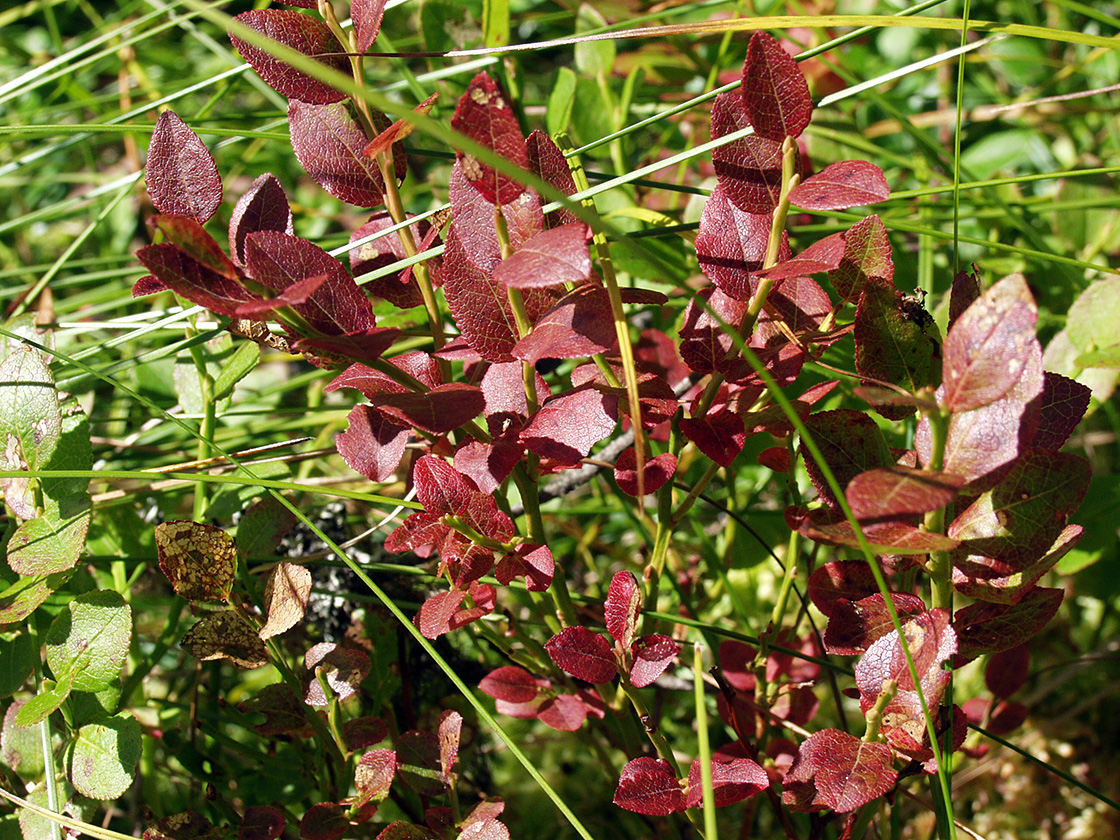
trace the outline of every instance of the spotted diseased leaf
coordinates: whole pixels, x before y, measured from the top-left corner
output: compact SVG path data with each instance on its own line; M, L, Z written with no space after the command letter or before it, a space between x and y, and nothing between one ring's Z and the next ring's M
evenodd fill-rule
M781 143L764 137L756 133L724 144L713 150L713 163L719 183L724 187L728 199L742 211L755 214L770 214L777 205L780 197L782 178L782 154ZM733 92L719 94L713 103L711 132L714 140L750 127L740 94Z
M534 365L543 358L560 359L589 357L597 354L616 352L617 336L612 318L609 296L604 287L587 282L574 289L559 300L537 321L530 333L518 341L510 352L514 357Z
M217 835L212 823L201 815L193 811L186 811L160 819L146 829L143 834L143 840L216 840Z
M654 493L672 479L677 465L677 458L671 453L664 453L648 460L643 463L643 481L641 486L646 495ZM639 488L636 454L632 447L623 451L616 462L614 470L614 477L620 489L631 496L638 496Z
M452 128L492 151L512 164L524 169L530 168L527 147L516 117L498 86L488 74L481 72L474 78L459 102L452 120ZM459 151L458 156L467 180L487 202L501 206L511 202L523 193L526 187L514 179L497 171L471 155Z
M876 593L857 600L838 599L832 604L830 618L824 637L824 647L827 652L838 655L856 655L864 653L878 639L895 629L882 594ZM924 612L927 608L920 597L903 593L892 593L891 597L896 611L902 624Z
M860 297L855 319L856 369L866 384L890 383L912 394L934 382L939 344L931 333L937 331L932 318L920 304L909 301L897 290L873 282L866 284ZM914 413L914 406L905 403L875 406L878 412L889 419L902 419Z
M1030 590L1016 604L976 603L957 611L953 623L960 640L958 659L962 664L983 654L996 653L1016 647L1029 640L1053 618L1064 597L1064 590L1037 587Z
M317 677L320 673L325 676L327 684L338 700L343 701L356 693L362 680L368 675L371 667L370 657L365 651L352 648L343 648L336 644L324 642L316 645L307 651L304 657L305 668L310 671L308 687L304 700L311 706L328 706L328 700Z
M379 802L386 798L395 775L397 763L395 751L388 749L371 750L364 754L355 768L354 780L357 793L354 804L359 807L372 801Z
M944 406L956 413L991 405L1005 395L1016 385L1026 369L1034 347L1038 344L1035 334L1037 307L1022 275L1012 275L998 282L962 314L946 337L943 348L943 366Z
M510 288L541 288L580 283L588 279L591 272L591 262L587 244L590 234L588 226L581 221L541 231L525 242L512 254L500 262L494 272L494 278Z
M634 575L627 571L620 571L614 575L609 586L604 608L606 626L609 633L624 649L628 649L633 641L640 613L642 602L641 590Z
M613 802L617 805L629 811L652 816L664 816L686 810L686 800L680 785L667 761L645 756L631 760L622 771Z
M858 301L866 285L879 280L879 285L893 287L894 266L888 234L880 218L876 215L871 215L859 221L843 234L845 249L839 266L828 272L829 280L842 299L852 302Z
M463 716L455 710L446 710L440 714L438 732L440 755L440 780L445 785L454 783L456 777L454 771L458 756L460 736L463 722Z
M285 817L279 809L269 806L249 806L245 811L237 831L237 840L275 840L283 834L286 827Z
M178 595L190 601L221 602L228 600L236 572L237 554L233 539L219 527L187 521L175 520L158 524L155 529L155 538L160 567Z
M232 609L207 615L188 630L180 643L181 647L197 659L204 661L227 659L240 668L253 670L269 663L269 656L263 642L249 623Z
M864 413L849 409L815 413L806 420L806 427L840 486L844 487L859 474L874 469L892 467L894 460L881 431L874 421ZM831 507L838 507L838 502L825 480L819 466L809 452L803 447L809 477L823 500Z
M304 710L305 706L287 684L277 683L264 687L250 699L238 704L238 710L244 713L256 713L265 715L264 723L254 725L253 729L263 735L274 735L301 731L309 726Z
M349 429L336 437L336 445L339 453L350 467L359 473L376 482L386 482L393 476L402 459L411 432L410 428L390 421L380 412L367 405L356 405L348 415Z
M634 640L630 647L632 662L629 678L631 683L639 689L651 684L665 671L680 652L680 645L668 636L661 634L649 634Z
M610 643L602 636L582 626L573 626L564 629L549 640L545 647L555 664L567 673L585 681L598 684L610 682L617 674L617 664Z
M271 230L293 235L293 218L286 194L278 179L269 172L258 177L236 203L231 218L229 228L230 256L236 265L244 267L244 250L245 239L248 234L261 230Z
M1047 370L1044 374L1043 391L1036 399L1039 404L1039 425L1031 445L1040 449L1059 450L1080 422L1089 404L1092 392L1087 386Z
M889 187L882 171L878 166L866 161L851 160L838 162L828 166L820 172L806 179L790 192L790 201L794 206L807 210L838 210L877 203L889 199Z
M547 400L525 426L520 435L520 440L530 451L564 465L574 465L589 454L592 445L608 436L617 426L617 399L612 395L604 395L589 386L584 386Z
M267 619L259 634L263 640L285 632L301 621L306 611L312 584L311 572L305 567L286 562L280 562L271 571L265 586L264 601Z
M695 245L701 269L726 295L741 301L748 301L753 291L752 273L762 269L768 246L772 220L769 213L751 213L740 209L728 198L728 188L721 183L715 187L704 206ZM783 232L782 247L779 259L789 259L788 234Z
M547 546L529 543L522 543L512 552L504 556L494 570L495 577L504 585L508 585L515 577L524 577L527 590L537 592L545 592L553 580L555 563L551 550Z
M350 823L346 815L346 808L339 803L325 802L311 806L304 814L300 821L299 828L299 835L302 840L336 840L347 832L350 828Z
M526 140L529 165L530 170L555 187L562 193L569 196L575 193L577 189L566 159L556 143L547 134L535 129ZM578 221L577 217L568 210L558 209L547 214L545 222L548 229Z
M237 281L221 274L186 253L174 244L162 243L142 247L136 253L137 258L163 286L195 304L203 306L220 315L232 318L237 317L238 307L248 302L260 300L259 296L250 293Z
M146 185L153 204L161 213L187 217L203 224L216 213L222 202L222 182L214 158L198 136L171 110L162 113L158 119L151 138L145 170Z
M436 835L425 828L402 820L398 820L391 823L377 836L376 840L432 840Z
M756 762L746 758L736 758L729 761L714 760L710 761L715 807L723 807L750 798L769 787L770 781L766 771ZM691 808L703 807L702 766L698 759L692 763L689 773L686 807Z
M796 62L770 34L757 30L751 37L744 67L741 95L747 118L758 134L768 139L780 142L787 137L797 138L809 124L813 106L807 83Z
M924 471L896 465L872 470L857 475L848 484L845 493L848 502L856 518L862 522L922 514L945 507L953 501L964 482L961 477L928 471Z
M288 117L293 149L299 162L313 179L329 193L350 204L361 207L374 207L384 202L384 183L376 161L364 155L370 139L354 119L346 102L315 104L293 99L289 102Z
M363 53L369 50L376 39L381 27L386 4L386 0L351 0L351 18L353 22L357 50Z
M425 730L412 730L400 735L396 745L397 771L403 781L416 792L426 796L438 795L444 792L444 785L440 780L441 765L439 740L436 734Z
M268 9L247 11L236 16L235 20L263 35L306 55L317 59L325 65L343 73L350 72L344 49L324 22L296 11ZM345 98L345 94L283 62L236 36L230 35L231 41L239 53L257 72L268 85L287 98L308 103L323 104L337 102Z
M897 775L892 765L892 751L885 743L865 743L852 735L833 729L817 731L801 744L797 757L785 780L782 802L795 811L819 811L827 808L842 813L852 811L884 795L894 785Z

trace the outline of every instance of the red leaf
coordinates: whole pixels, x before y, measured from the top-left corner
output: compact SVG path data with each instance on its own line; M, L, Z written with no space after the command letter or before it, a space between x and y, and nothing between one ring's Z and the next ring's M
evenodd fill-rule
M1039 403L1039 427L1031 444L1036 448L1055 450L1059 450L1080 422L1089 404L1091 392L1087 386L1055 373L1045 372L1042 393L1036 398Z
M629 811L654 816L664 816L686 810L685 798L677 780L666 761L649 757L639 757L629 762L622 772L614 798L615 804Z
M715 807L723 807L748 798L766 789L770 784L769 777L764 769L757 763L747 758L738 758L727 762L715 760L710 761L711 768ZM703 806L702 769L701 761L697 760L692 763L689 774L686 807L691 808Z
M963 313L949 332L942 347L943 365L944 406L955 413L990 405L1006 395L1016 384L1027 368L1033 348L1039 345L1035 336L1037 308L1022 275L1012 275L997 283Z
M230 220L229 231L230 254L235 264L243 267L245 238L250 233L261 230L273 230L293 235L293 219L286 195L279 181L270 172L258 177L236 203Z
M359 52L363 53L367 52L376 39L380 29L386 5L386 0L351 0L350 11L356 37L356 47Z
M844 254L838 267L829 272L829 280L843 300L854 302L858 300L866 284L877 279L887 286L893 286L894 265L892 260L890 241L883 223L877 215L871 215L859 221L843 234L845 246Z
M999 736L1005 736L1022 726L1029 714L1029 708L1021 702L1011 702L1003 701L996 705L989 719L987 729L993 734Z
M414 121L401 119L394 122L382 131L364 148L363 152L369 159L393 149L396 156L404 155L402 143L411 134L415 127ZM432 94L412 110L414 114L426 116L431 111L439 97L439 92Z
M782 801L796 811L817 811L827 808L843 813L854 810L886 793L894 785L897 775L892 766L892 751L886 744L862 742L856 737L834 729L826 729L815 733L802 743L793 766L786 777Z
M340 364L355 362L374 362L393 345L400 333L400 329L392 328L371 328L334 335L299 338L290 343L294 352L303 353L307 361L319 367L336 369Z
M979 298L983 292L979 273L974 264L972 273L962 269L955 277L951 288L948 325L950 329L973 302Z
M443 523L440 515L422 511L411 515L386 538L385 549L391 553L402 553L409 550L420 552L426 548L440 545L450 532L450 528ZM424 557L430 552L424 552Z
M168 243L144 246L136 252L136 256L162 285L195 304L203 306L218 314L231 318L236 317L237 307L246 302L258 299L236 281L223 276L187 254L175 245Z
M527 590L535 592L542 592L547 590L551 583L554 575L554 559L550 549L546 546L529 543L522 543L511 553L502 558L495 570L495 575L503 585L508 585L514 577L525 576Z
M605 620L607 629L611 636L625 648L629 648L632 642L640 613L642 598L641 590L633 574L627 571L620 571L613 576L605 602Z
M894 459L878 426L867 414L850 409L819 412L809 417L805 425L840 487L845 487L857 475L868 470L893 466ZM812 482L823 500L833 507L838 507L838 502L824 478L821 468L803 445L807 471Z
M520 440L530 451L564 465L574 465L589 454L592 445L606 437L614 430L617 424L616 398L585 386L547 400L525 426L520 435Z
M804 251L764 271L758 272L757 276L769 278L775 281L817 273L832 271L839 267L844 256L846 247L842 232L817 240Z
M350 267L355 277L360 280L362 275L369 274L407 257L399 233L395 232L365 243L350 251ZM362 286L366 294L386 299L399 308L405 309L421 305L423 301L421 293L410 272L406 270L394 275L385 275ZM350 235L351 244L384 230L394 224L387 211L380 211ZM415 241L422 241L420 234L423 226L413 225L411 229ZM435 262L428 262L429 270L435 269Z
M232 262L221 249L213 238L196 220L182 216L159 215L147 219L147 225L158 242L158 234L162 234L168 242L177 247L188 256L220 275L231 280L238 280L241 276L236 270Z
M283 813L276 808L265 806L251 806L246 809L237 833L237 840L274 840L283 834L286 824Z
M729 199L739 208L747 213L770 214L777 205L780 197L782 178L782 157L781 144L755 133L713 149L713 163L719 183L723 186ZM713 139L750 127L741 96L735 92L727 92L717 96L713 104L711 132Z
M260 33L343 73L349 73L349 67L342 47L326 24L307 15L295 11L268 9L247 11L236 16L237 21ZM286 98L321 104L336 102L344 98L345 94L273 57L264 51L231 34L231 41L239 53L257 72L266 83Z
M790 192L790 201L794 206L807 210L837 210L877 203L889 199L889 187L881 169L870 162L853 160L838 162L830 165L820 172L808 178Z
M308 174L328 192L345 202L362 207L374 207L384 202L384 183L376 163L363 153L370 140L352 117L346 103L314 104L293 99L289 103L288 115L292 145L297 158Z
M464 590L449 590L449 591L437 593L426 600L413 621L422 634L429 639L434 639L452 630L452 620L467 594Z
M376 482L386 482L391 478L399 465L411 433L409 428L390 422L381 414L367 405L356 405L348 415L349 429L336 437L336 445L339 453L350 467L359 473Z
M617 347L617 335L612 318L608 293L603 287L586 282L561 298L538 320L529 334L517 342L511 352L518 359L534 364L544 358L560 359L589 357L596 354L614 352Z
M881 594L876 593L856 601L839 599L832 605L830 618L824 637L824 645L827 652L839 655L855 655L864 653L875 641L895 629L887 609L885 600ZM926 610L924 602L916 596L902 593L892 593L892 600L903 626L911 618L918 616Z
M541 690L541 686L535 678L523 669L515 666L504 666L490 672L479 684L479 689L488 695L496 699L512 703L527 703L536 699Z
M494 272L494 279L512 288L537 288L579 283L589 278L591 271L591 262L587 244L590 233L588 226L582 222L574 222L566 225L542 231L525 242L510 256L500 262Z
M478 416L484 408L484 397L479 387L462 383L448 383L422 393L384 393L370 400L380 411L410 426L438 435L450 432Z
M154 205L161 213L187 217L203 224L216 213L222 202L222 181L213 157L199 137L171 110L162 113L156 123L149 146L145 173L147 189Z
M547 134L535 129L526 140L530 170L555 187L565 195L570 196L577 191L567 160L553 140ZM546 214L546 226L551 228L577 221L578 217L567 210L559 209Z
M677 458L671 453L664 453L644 462L643 479L642 486L646 495L652 494L673 478L677 464ZM623 451L617 459L614 470L615 479L622 491L634 497L639 494L636 454L632 447Z
M690 440L708 457L722 466L729 467L735 460L743 448L746 436L742 418L733 412L723 409L700 418L687 418L680 421L681 432Z
M537 713L538 719L549 727L558 731L569 732L577 731L582 725L588 714L588 707L580 697L570 694L561 694L542 703Z
M489 276L502 258L502 247L498 240L494 223L495 205L483 197L466 179L461 162L457 161L453 167L448 188L454 226L469 262ZM510 246L514 252L525 242L545 228L540 200L534 191L525 191L514 201L503 206L502 211L507 223ZM445 263L450 262L445 255Z
M284 307L294 307L306 303L320 287L330 280L329 275L323 274L295 282L273 297L251 301L236 306L236 313L239 317L260 320L262 316Z
M459 102L452 120L452 128L489 149L511 163L528 170L529 164L526 142L516 118L499 88L489 75L483 72L475 77ZM498 205L504 205L516 199L525 189L524 185L495 170L472 156L458 152L468 182L489 202Z
M765 345L777 341L785 342L784 333L774 322L781 319L797 336L806 333L814 334L824 320L833 312L833 305L828 295L816 281L806 277L792 277L781 283L779 288L772 290L767 300L767 306L758 323L757 335L752 337L752 347L757 343ZM814 335L812 340L822 344L828 343L828 339L821 339Z
M489 494L495 492L512 473L525 451L514 437L513 441L507 438L497 438L488 444L472 439L456 450L453 463L456 470L473 480L481 492Z
M751 38L743 71L742 98L746 115L756 132L763 137L781 142L787 136L797 138L810 122L813 104L806 81L796 62L770 34L757 30Z
M995 653L989 659L985 669L985 683L989 691L996 697L1006 698L1016 692L1025 682L1029 674L1030 654L1030 647L1023 644L1016 647Z
M963 484L961 477L896 466L866 471L856 476L849 482L845 494L854 514L860 521L902 517L930 512L944 507L952 502Z
M729 351L734 345L727 331L738 327L747 308L746 302L734 299L718 288L711 287L702 290L686 306L680 331L680 354L686 365L697 373L710 373L717 370L726 371L726 359ZM708 311L712 310L729 327L724 327Z
M553 661L565 672L580 679L596 684L610 682L617 675L617 664L610 644L605 638L581 626L571 626L551 638L545 647Z
M299 829L302 840L334 840L347 832L350 827L349 821L346 816L344 807L340 804L327 802L314 805L306 811L300 822Z
M1060 589L1036 588L1028 592L1018 603L1011 605L978 602L957 611L953 624L959 638L958 662L962 664L980 655L1008 650L1024 643L1050 622L1063 600L1064 592Z
M354 804L359 807L371 801L380 801L387 797L396 771L396 752L389 749L367 751L361 758L355 769L354 780L357 793Z
M664 672L680 652L680 645L669 637L661 634L651 634L635 639L630 648L632 663L629 679L635 687L640 688L650 685Z
M701 269L724 293L738 300L747 301L753 292L751 273L762 268L768 245L772 220L769 213L750 213L739 209L728 197L726 188L718 183L704 206L695 245ZM788 235L783 232L783 247L779 259L789 259Z
M463 476L441 459L430 455L426 455L418 459L414 467L413 478L417 491L417 497L427 512L439 515L450 514L460 515L469 505L472 492L476 492Z

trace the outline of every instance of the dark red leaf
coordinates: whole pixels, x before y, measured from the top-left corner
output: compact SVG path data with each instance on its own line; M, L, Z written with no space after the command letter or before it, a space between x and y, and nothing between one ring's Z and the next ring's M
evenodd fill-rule
M456 450L453 463L456 470L471 478L479 488L480 492L489 494L495 492L512 473L524 454L524 448L516 441L515 434L512 440L507 437L497 438L487 444L476 440L470 440Z
M526 140L528 157L530 170L555 187L562 193L569 196L577 191L568 163L560 149L548 135L535 129ZM546 226L551 228L577 221L577 217L568 210L559 209L546 214Z
M734 299L718 288L710 287L700 291L692 301L686 306L680 331L680 354L686 365L697 373L709 373L719 370L726 370L725 360L734 344L727 330L737 328L747 308L746 302ZM711 310L730 327L723 327L707 310Z
M942 349L943 367L944 405L954 413L987 406L1005 396L1016 384L1027 368L1033 347L1038 344L1034 333L1038 310L1022 275L1011 275L997 283L963 313L948 333Z
M538 719L549 727L558 731L569 732L577 731L582 725L588 714L588 707L579 696L568 694L561 694L544 702L540 707L537 713Z
M345 202L361 207L374 207L384 202L384 183L376 163L363 153L369 139L353 118L346 103L314 104L293 99L289 103L288 115L292 145L297 158L308 174L328 192Z
M387 797L396 771L396 754L394 750L387 749L371 750L364 754L355 768L354 781L357 792L354 804L359 807L371 801L380 801Z
M1045 372L1042 393L1036 398L1039 403L1039 426L1031 445L1037 448L1055 450L1059 450L1080 422L1089 404L1092 391L1086 386L1055 373Z
M629 679L635 687L640 688L650 685L662 674L679 654L681 649L679 644L669 637L661 634L650 634L634 640L630 648L632 663Z
M964 482L961 477L897 466L869 470L856 476L848 484L845 494L855 516L861 521L903 517L930 512L946 506L953 501Z
M489 276L502 258L502 248L495 229L495 205L487 200L470 184L462 170L462 162L456 161L448 185L449 199L456 231L469 262ZM526 190L515 200L501 207L507 224L510 246L514 252L525 242L545 228L540 200L535 192ZM451 261L445 256L445 264Z
M262 316L283 307L294 307L306 303L313 296L316 291L331 279L326 273L295 282L273 297L251 301L236 306L236 313L239 317L258 320L262 320Z
M439 739L436 734L425 730L411 730L403 734L397 739L396 748L397 771L403 781L416 792L426 796L438 795L444 792L445 787L439 778L441 768Z
M739 208L747 213L770 214L777 205L780 197L782 178L782 156L781 143L766 138L756 133L720 146L713 150L713 163L719 182L724 188L729 199ZM713 140L750 127L740 93L728 92L717 96L713 104L711 131Z
M856 601L841 598L832 603L830 619L824 637L825 651L839 655L856 655L864 653L875 641L895 629L887 609L885 600L881 594L876 593ZM927 606L917 596L892 592L892 600L903 626L910 619L924 612Z
M592 445L606 437L614 430L617 424L616 398L585 386L547 400L525 426L520 435L520 440L530 451L564 465L574 465L589 454Z
M664 816L686 810L685 797L677 780L666 761L649 757L640 757L630 761L623 770L614 797L615 804L629 811L652 816Z
M729 467L735 460L743 448L746 436L742 418L733 412L725 410L721 410L701 418L687 418L680 421L681 432L690 440L708 457L722 466Z
M913 395L934 381L936 356L940 351L933 320L920 303L908 300L897 290L877 282L865 283L856 312L854 331L856 351L855 362L857 371L866 384L890 383ZM889 419L902 419L914 413L913 404L879 404L875 410Z
M793 277L785 280L768 296L766 309L758 321L756 336L752 336L752 346L757 342L768 344L773 341L785 342L784 333L775 323L782 320L795 335L812 334L833 311L833 305L828 295L816 281L806 277ZM823 339L819 339L814 335L813 341L823 344L828 342Z
M359 473L376 482L386 482L391 478L399 465L411 433L409 428L391 422L378 412L367 405L356 405L348 415L349 429L336 437L336 444L339 453L350 467Z
M394 327L388 328L372 328L336 335L308 337L294 340L291 344L293 352L303 353L308 362L324 368L336 368L342 364L353 362L374 362L393 345L400 334L400 330Z
M483 71L475 77L459 102L452 120L452 128L494 152L509 162L523 169L530 168L526 142L516 118L503 94L490 76ZM472 156L458 152L467 181L491 204L504 205L516 199L525 189L524 185L497 171Z
M158 242L160 234L187 255L223 277L233 280L238 280L242 276L237 272L234 264L200 223L193 219L182 216L159 215L147 219L147 226L152 232L154 240Z
M995 653L1019 646L1032 637L1052 619L1063 599L1064 593L1062 589L1034 588L1015 604L1011 605L978 602L957 611L953 624L959 638L958 662L964 663L986 653Z
M728 762L711 760L711 769L715 807L723 807L748 798L766 789L770 783L766 771L754 761L746 758L737 758ZM702 775L701 761L697 760L692 763L689 774L686 806L690 808L703 807Z
M286 826L284 815L279 809L267 806L251 806L246 809L237 833L237 840L274 840L282 834Z
M826 729L815 733L802 743L793 766L786 777L782 801L796 811L817 811L827 808L843 813L854 810L884 795L894 785L897 775L892 765L892 751L886 744L864 742L853 736L835 729Z
M246 302L258 299L236 281L223 276L185 253L172 243L145 246L135 253L137 257L162 285L195 304L203 306L218 314L228 317L236 317L237 307Z
M790 201L794 206L808 210L838 210L881 202L889 199L889 187L881 169L872 163L865 161L850 160L837 162L828 166L820 172L806 179L790 192Z
M605 288L587 282L573 290L558 301L538 320L529 334L516 343L511 352L513 356L532 365L544 358L560 359L581 358L614 351L617 347L617 335L612 318L609 296Z
M997 704L993 710L988 722L987 730L996 736L1006 736L1021 727L1030 713L1028 707L1022 703L1013 701L1004 701Z
M751 692L755 690L757 677L754 671L754 662L757 652L755 648L745 643L734 640L725 640L720 643L718 660L722 674L730 685L740 692Z
M842 299L854 302L858 300L866 284L877 279L887 286L893 286L894 265L892 260L890 241L883 223L877 215L871 215L858 222L843 234L845 250L839 266L828 274L830 281Z
M568 674L592 683L608 683L617 675L617 664L610 643L603 637L581 626L571 626L551 638L545 647L555 664Z
M380 29L386 5L386 0L351 0L350 10L356 38L356 47L358 51L363 53L369 50L376 39Z
M314 805L306 811L300 822L299 828L300 836L304 840L334 840L349 831L350 825L345 813L346 809L340 804L327 802Z
M529 543L522 543L511 553L502 558L495 570L495 575L503 585L508 585L514 577L524 577L528 591L542 592L547 590L552 581L554 573L554 559L550 549L546 546Z
M996 697L1006 698L1017 691L1024 683L1029 675L1030 647L1024 644L1007 650L994 653L989 659L985 669L985 683L989 691Z
M488 695L496 699L512 703L527 703L535 700L542 689L535 678L524 669L514 666L504 666L490 672L479 684L479 689Z
M236 203L230 220L229 231L230 255L238 266L244 266L244 245L247 234L262 230L273 230L293 235L293 218L287 197L278 179L269 172L257 178Z
M926 531L914 525L897 521L862 524L862 532L873 553L881 554L908 555L926 554L936 551L947 551L958 546L958 541L938 533ZM812 511L798 526L800 533L809 538L825 544L863 548L855 531L838 509L824 508Z
M643 479L642 487L647 495L655 492L673 478L677 464L677 458L671 453L664 453L644 462ZM620 489L631 496L638 496L639 489L636 454L633 448L628 448L620 454L615 464L614 475Z
M323 64L344 73L349 73L348 62L343 54L345 50L325 23L297 11L268 9L247 11L236 16L237 21L262 34L308 56L315 57ZM266 52L231 34L231 41L240 54L257 72L263 80L283 96L309 103L327 104L344 99L345 94L273 57Z
M351 751L358 751L369 747L385 739L388 734L388 728L385 722L379 718L370 716L364 716L345 721L343 725L343 734L346 748Z
M768 247L772 219L769 213L750 213L739 209L728 197L726 188L721 184L717 184L704 206L695 245L700 267L713 283L729 296L742 301L748 300L753 292L751 273L761 270ZM783 252L779 255L779 259L789 259L788 236L783 233Z
M417 497L427 512L439 515L450 514L459 515L466 510L470 502L472 493L477 492L462 475L441 459L430 455L426 455L418 459L414 467L413 478L417 492Z
M168 290L168 288L163 282L153 275L148 275L135 282L131 293L134 298L146 296Z
M237 704L239 712L263 714L266 722L252 726L254 730L263 735L268 736L301 731L309 726L302 701L296 695L289 686L283 683L267 685L248 700Z
M757 30L751 38L743 71L742 99L747 117L757 133L763 137L780 142L787 137L797 138L805 129L811 118L813 104L804 76L795 61L770 34Z
M493 278L511 288L537 288L579 283L589 278L591 271L591 261L587 246L590 230L584 222L575 222L542 231L525 242L510 256L500 262L494 272Z
M611 636L625 648L629 648L633 640L642 604L642 594L638 583L633 574L627 571L620 571L614 575L609 586L604 608L606 627Z
M437 546L442 543L450 531L450 527L443 523L440 515L424 511L412 514L385 539L385 549L391 553L402 553L406 551L421 551L426 547ZM422 556L427 556L427 552Z
M973 266L974 271L961 270L954 279L951 290L950 297L948 327L951 329L959 318L983 292L980 277L978 270Z
M769 278L775 281L817 273L832 271L840 266L845 253L846 245L842 233L837 233L816 241L804 251L764 271L759 272L757 276Z
M398 233L391 233L365 243L350 251L350 267L356 278L361 279L361 275L370 274L407 256ZM403 271L395 275L385 275L362 286L367 294L386 299L398 307L403 309L421 305L423 301L419 288L412 278L412 273ZM370 220L354 231L350 238L351 244L386 229L395 223L385 210L375 214ZM414 225L411 229L415 241L420 243L422 226ZM435 263L428 262L429 270L435 269Z
M407 425L438 435L450 432L478 416L484 408L484 397L479 387L462 383L448 383L422 393L384 393L371 400L377 409Z
M391 823L377 835L376 840L432 840L436 835L425 828L402 820L398 820Z
M213 156L194 132L173 111L167 110L159 116L150 141L145 171L147 190L155 206L161 213L187 217L203 224L216 213L222 202L222 182Z
M818 413L809 417L805 425L840 487L845 487L857 475L868 470L893 466L894 460L881 431L874 421L864 413L849 409L843 409ZM803 445L807 471L821 498L832 507L838 506L835 496L824 479L822 470Z

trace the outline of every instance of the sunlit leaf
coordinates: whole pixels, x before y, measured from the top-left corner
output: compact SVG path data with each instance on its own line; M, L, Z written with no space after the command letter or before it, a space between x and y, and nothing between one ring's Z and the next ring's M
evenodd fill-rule
M189 217L203 224L216 213L222 202L222 182L213 156L195 133L171 110L160 113L149 144L145 173L146 186L153 203L161 213Z
M189 521L175 520L162 523L155 528L155 537L160 567L171 583L177 594L191 601L222 602L228 599L236 572L237 554L233 540L221 528Z
M236 16L236 20L267 37L280 42L341 72L349 72L348 62L343 54L345 50L325 23L300 12L285 10L267 9L247 11ZM243 58L256 70L263 80L283 96L309 103L331 103L343 99L345 94L273 57L263 50L231 34L231 41Z
M794 60L770 34L757 30L750 39L744 68L741 94L747 118L761 137L781 142L786 136L795 138L803 132L811 119L812 101L804 76Z

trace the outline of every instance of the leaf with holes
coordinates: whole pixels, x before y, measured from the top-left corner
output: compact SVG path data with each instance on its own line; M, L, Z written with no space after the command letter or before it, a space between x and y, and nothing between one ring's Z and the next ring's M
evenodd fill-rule
M613 801L617 805L629 811L652 816L664 816L686 810L686 803L684 794L677 779L666 761L646 756L631 760L622 771Z
M271 570L265 587L264 598L265 612L267 619L259 634L263 640L285 632L298 624L305 614L310 596L312 584L312 573L305 567L286 562L280 562Z
M209 614L189 629L180 642L180 646L197 659L204 661L227 659L239 668L254 669L269 664L269 656L263 642L249 623L232 609Z
M889 199L889 187L882 171L879 167L867 161L850 160L833 163L820 172L808 178L791 191L790 200L793 205L802 209L815 211L838 210L878 203Z
M229 241L231 258L236 265L243 266L245 237L249 234L261 230L270 230L293 234L293 218L286 194L278 179L269 172L258 177L236 203L229 223Z
M161 213L187 217L203 223L215 215L222 202L222 182L214 158L198 136L171 110L160 113L150 141L145 169L146 187L153 204Z
M764 769L755 761L745 758L737 758L727 761L714 759L710 762L714 796L714 807L723 807L741 801L757 794L769 787L769 777ZM687 808L698 808L703 806L702 767L700 761L696 759L690 767L686 803Z
M452 120L452 128L492 151L512 164L524 169L530 168L526 143L517 120L504 95L490 76L483 71L474 78L459 102ZM525 191L524 185L475 158L460 151L458 156L467 180L487 202L501 206L511 202Z
M553 661L565 672L580 679L596 684L610 682L617 674L617 664L610 643L602 636L582 626L572 626L564 629L549 640L545 647Z
M780 142L787 137L797 138L809 124L812 112L812 101L805 78L795 61L772 36L765 32L757 31L751 37L744 67L741 94L746 116L757 133L763 137Z
M843 813L854 810L882 796L894 785L897 775L892 765L892 752L886 744L864 742L853 736L835 729L826 729L815 733L801 744L795 762L786 777L782 800L794 811L818 811L827 808Z
M344 54L345 50L325 23L296 11L268 9L247 11L236 16L235 20L263 35L279 42L340 72L348 74L349 66ZM336 102L345 98L345 94L275 58L263 50L232 34L230 40L239 53L257 72L268 85L287 98L322 104Z
M158 524L155 529L155 538L160 567L171 583L177 594L190 601L222 602L228 599L236 572L237 556L234 541L220 528L195 522L175 520Z

